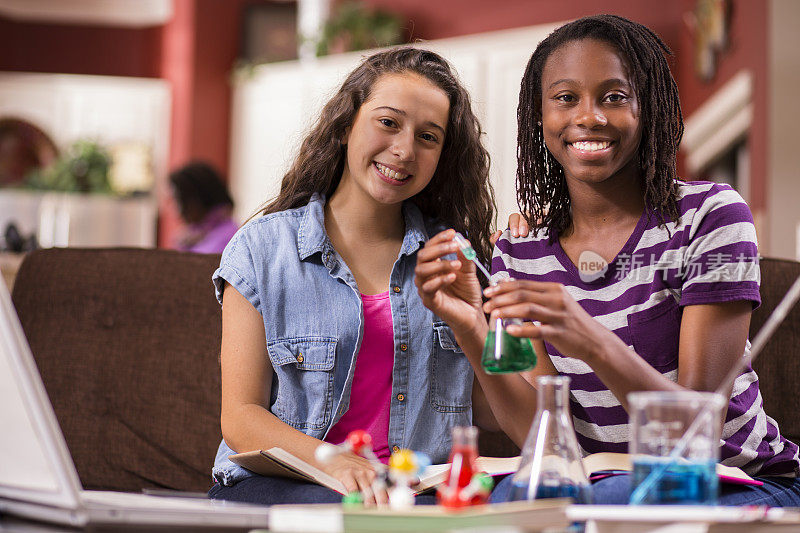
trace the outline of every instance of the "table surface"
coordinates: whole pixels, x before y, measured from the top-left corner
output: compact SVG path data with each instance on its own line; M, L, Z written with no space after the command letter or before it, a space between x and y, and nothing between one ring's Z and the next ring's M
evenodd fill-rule
M664 506L634 509L628 506L570 506L566 508L569 517L576 518L570 511L577 508L581 518L593 516L596 520L587 522L586 533L795 533L800 531L800 509L730 508L706 508L708 512L697 506L692 508ZM204 528L179 526L163 527L123 525L91 525L81 529L25 520L6 515L0 515L0 531L12 533L47 533L85 531L90 532L134 532L143 531L159 533L181 533L186 532L211 533L246 533L250 528L208 527ZM502 527L503 533L524 532L515 528ZM760 521L756 515L760 513L767 521ZM546 533L557 533L558 529L548 529ZM492 529L481 528L480 533L486 533ZM706 520L701 519L701 515L706 515ZM644 518L649 513L651 519Z

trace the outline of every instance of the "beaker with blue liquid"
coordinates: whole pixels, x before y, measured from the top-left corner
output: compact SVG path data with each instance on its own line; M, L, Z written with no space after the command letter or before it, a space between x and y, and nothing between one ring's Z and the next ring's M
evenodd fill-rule
M719 459L719 447L721 428L721 414L726 402L723 396L715 393L688 391L649 391L630 393L628 399L631 429L630 452L632 456L633 468L631 504L713 505L717 502L719 484L715 466ZM695 424L696 431L684 445L681 454L672 453L698 415L704 418Z

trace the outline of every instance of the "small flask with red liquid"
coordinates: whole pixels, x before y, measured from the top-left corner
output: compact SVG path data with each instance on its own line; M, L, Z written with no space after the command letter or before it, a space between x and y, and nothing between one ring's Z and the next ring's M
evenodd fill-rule
M478 456L477 443L477 428L473 426L457 426L452 429L452 447L449 460L450 468L445 482L439 486L437 493L438 502L442 505L449 508L460 508L480 502L478 497L465 500L460 497L460 492L469 485L476 471L475 462Z

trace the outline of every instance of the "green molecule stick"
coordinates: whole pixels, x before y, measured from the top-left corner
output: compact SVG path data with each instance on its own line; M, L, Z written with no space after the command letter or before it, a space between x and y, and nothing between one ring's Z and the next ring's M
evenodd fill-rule
M352 491L343 496L342 501L343 506L348 507L359 507L363 505L364 499L362 493L358 491Z

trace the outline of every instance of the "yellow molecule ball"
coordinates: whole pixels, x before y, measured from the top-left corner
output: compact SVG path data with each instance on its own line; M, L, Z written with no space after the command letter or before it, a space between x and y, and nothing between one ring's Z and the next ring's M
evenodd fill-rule
M389 468L400 473L413 474L417 469L417 463L415 455L413 451L406 449L401 449L391 454L389 462Z

